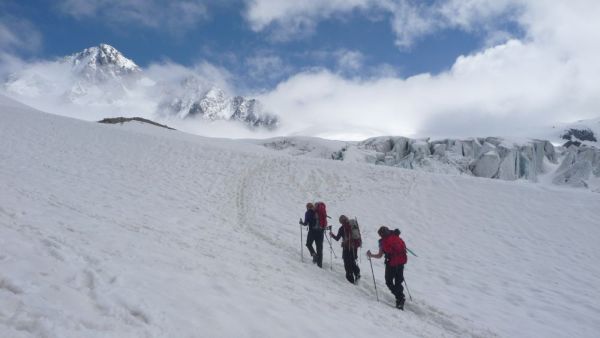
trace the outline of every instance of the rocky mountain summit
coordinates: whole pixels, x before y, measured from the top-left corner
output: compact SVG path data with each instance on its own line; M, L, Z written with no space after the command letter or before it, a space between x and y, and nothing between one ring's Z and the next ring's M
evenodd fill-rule
M190 89L186 90L179 90L180 95L175 95L168 97L160 103L159 108L160 113L164 115L174 115L184 119L190 119L197 118L210 121L223 120L239 121L251 128L256 128L275 129L278 125L278 120L277 116L267 113L258 100L254 99L250 99L240 96L229 97L224 91L216 87L212 87L207 90L202 90L202 87L194 87L189 84L196 82L191 79L185 79L180 86Z

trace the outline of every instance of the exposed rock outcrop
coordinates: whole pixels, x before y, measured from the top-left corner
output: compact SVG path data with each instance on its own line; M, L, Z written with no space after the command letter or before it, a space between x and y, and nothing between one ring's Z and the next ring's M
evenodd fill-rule
M136 121L139 122L145 123L164 128L172 130L177 130L166 125L160 124L156 122L144 118L138 117L129 118L123 117L116 117L114 118L106 118L99 121L98 122L98 123L109 124L122 124L126 122Z

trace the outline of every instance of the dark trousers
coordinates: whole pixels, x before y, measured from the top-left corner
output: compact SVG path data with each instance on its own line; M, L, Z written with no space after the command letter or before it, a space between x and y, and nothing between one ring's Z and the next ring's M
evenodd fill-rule
M320 229L309 229L307 237L306 246L313 257L313 261L320 267L322 267L323 253L323 247L324 231ZM316 253L313 247L313 241L316 245Z
M344 266L347 280L351 283L354 283L357 278L360 277L360 269L356 263L357 253L357 248L351 248L343 247L343 251L342 256L344 262Z
M404 280L403 275L403 271L404 265L400 265L393 267L386 263L385 274L385 280L387 286L395 297L397 301L400 300L404 300L403 288L402 283Z

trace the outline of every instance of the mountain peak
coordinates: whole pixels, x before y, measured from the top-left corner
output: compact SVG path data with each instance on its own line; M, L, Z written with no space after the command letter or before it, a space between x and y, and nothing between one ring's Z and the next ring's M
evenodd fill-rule
M100 45L84 49L84 50L67 57L64 60L72 65L75 72L80 73L85 73L96 72L102 69L110 69L111 73L118 75L122 75L139 72L140 68L131 60L127 58L113 46L106 44L100 44Z

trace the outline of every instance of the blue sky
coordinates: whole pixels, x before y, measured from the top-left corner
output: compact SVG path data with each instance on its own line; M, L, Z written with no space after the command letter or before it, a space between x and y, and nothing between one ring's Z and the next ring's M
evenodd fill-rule
M468 54L482 47L485 43L486 35L478 30L469 31L453 28L421 37L409 47L399 48L394 44L395 36L390 26L390 14L378 9L356 9L332 16L316 23L310 34L300 33L282 40L272 35L276 28L254 31L246 15L249 3L243 1L197 2L203 6L201 15L191 23L178 27L156 27L136 19L127 18L125 14L123 20L117 20L118 11L113 12L105 8L115 4L110 1L21 1L9 0L4 6L5 14L29 23L42 37L38 48L18 50L19 54L25 58L50 59L67 55L101 43L110 43L141 66L146 67L152 63L168 60L186 66L191 66L202 59L231 71L236 80L243 81L246 87L259 87L270 88L289 75L305 69L324 68L340 72L348 76L372 76L376 68L385 66L387 70L405 77L421 73L438 73L451 67L458 56ZM259 58L277 58L280 69L271 77L253 76L251 63ZM344 52L355 56L361 64L356 68L340 69L339 59ZM85 2L98 4L94 12L86 15L78 14L73 9ZM164 7L168 2L151 1L150 6ZM511 33L519 32L516 26L510 28Z
M596 0L549 1L529 0L303 0L54 0L3 0L0 4L0 75L6 75L56 58L102 43L110 43L149 72L154 74L195 73L224 86L233 92L258 98L268 110L281 116L283 125L279 133L350 139L386 134L414 136L476 136L505 135L539 126L600 116L600 86L596 83L600 75L600 23L600 2Z

